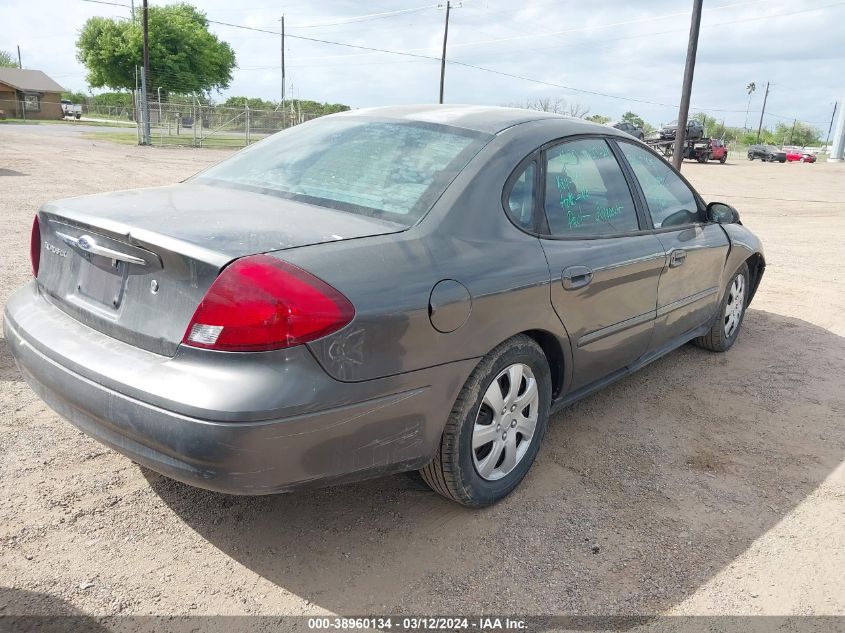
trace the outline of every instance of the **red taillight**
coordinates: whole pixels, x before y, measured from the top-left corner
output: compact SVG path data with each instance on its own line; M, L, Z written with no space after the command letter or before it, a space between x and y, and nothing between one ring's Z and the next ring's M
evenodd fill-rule
M258 351L284 348L311 341L336 331L348 324L354 316L354 308L346 298L328 284L299 268L268 255L254 255L237 260L225 269L212 284L196 311L183 338L183 343L190 346L227 351Z
M38 215L36 215L33 222L31 234L30 252L33 275L37 277L39 269L41 249L41 244L40 225Z

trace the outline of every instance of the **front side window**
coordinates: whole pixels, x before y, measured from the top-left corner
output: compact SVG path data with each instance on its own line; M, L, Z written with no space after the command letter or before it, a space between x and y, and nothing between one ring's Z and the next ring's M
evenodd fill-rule
M564 143L546 150L545 210L551 234L564 237L594 236L617 234L639 230L639 225L635 205L623 173L607 142L602 139L585 139Z
M423 123L388 121L349 117L338 117L315 121L290 128L200 173L194 180L202 183L242 188L350 212L382 218L410 226L425 214L457 175L493 136L455 127Z
M619 146L630 164L643 191L654 227L659 228L686 225L697 222L700 218L697 201L692 191L672 168L662 159L642 148L629 143L620 142Z

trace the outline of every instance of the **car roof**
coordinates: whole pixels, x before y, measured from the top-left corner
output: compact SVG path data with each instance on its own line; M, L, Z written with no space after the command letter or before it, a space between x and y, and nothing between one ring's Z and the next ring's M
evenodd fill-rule
M611 128L581 119L543 111L507 107L472 105L410 105L377 107L346 111L332 116L351 117L371 117L442 124L490 134L496 134L513 126L533 121L552 119L566 122L571 125L571 131L567 130L566 135L588 133L616 134Z

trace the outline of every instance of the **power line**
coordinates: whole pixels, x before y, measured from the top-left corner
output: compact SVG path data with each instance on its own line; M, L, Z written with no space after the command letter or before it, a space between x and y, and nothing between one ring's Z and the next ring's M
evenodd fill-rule
M337 22L327 22L311 24L295 25L288 25L289 28L296 28L301 29L326 27L351 24L374 20L383 19L414 12L418 12L426 9L437 8L439 4L428 5L386 12L369 14L349 17Z
M523 35L460 43L454 44L452 48L471 46L483 44L496 43L561 35L598 30L606 28L611 28L633 24L656 21L667 18L688 15L690 11L685 11L655 16L651 16L618 22L593 25L556 31L532 33ZM748 2L740 2L708 8L708 12L724 9L762 3L770 0L752 0ZM414 50L427 50L425 49L410 49Z
M556 83L467 63L452 59L446 59L447 63L498 75L579 93L631 102L670 108L677 108L679 104L671 104L572 87L564 84ZM411 51L429 49L408 49L400 51L298 35L286 34L288 38L367 51L374 53L390 54L419 59L441 61L440 57L422 54ZM280 31L207 19L208 23L278 36ZM809 9L758 17L730 22L747 21L798 14L836 6L845 5L844 1ZM711 112L737 113L746 111L743 109L730 109L696 107L692 109ZM103 0L82 0L88 2L129 8L129 5ZM723 5L714 9L755 3L759 0L749 3L739 3L732 5ZM718 26L718 23L708 26Z
M643 19L602 25L589 26L550 32L541 32L525 35L469 42L462 42L451 45L451 48L465 47L485 44L498 43L525 39L563 35L631 24L648 20ZM755 21L779 17L784 17L840 6L845 5L845 2L837 2L812 8L745 18L703 25L701 28L709 28L732 25L738 23ZM656 32L636 34L615 39L622 40L682 32L687 32L687 27ZM709 8L708 12L715 10L763 2L768 0L755 0L748 3L740 3ZM419 51L433 50L433 46L406 50L414 52ZM510 54L520 52L511 49L504 52ZM687 14L667 14L661 17L667 17ZM538 50L535 46L527 50Z

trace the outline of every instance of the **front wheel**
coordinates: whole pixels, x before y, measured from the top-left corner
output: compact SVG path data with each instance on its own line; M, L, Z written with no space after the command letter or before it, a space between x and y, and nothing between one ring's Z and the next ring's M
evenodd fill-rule
M739 334L747 303L749 290L749 271L747 266L744 262L741 267L736 271L728 284L719 307L719 314L708 333L693 340L696 345L710 351L723 352L728 350L735 342Z
M469 507L482 507L491 505L508 495L524 478L534 461L547 426L551 396L551 377L547 359L538 344L527 336L519 335L501 344L485 356L470 376L458 396L446 425L435 458L419 472L426 484L443 496Z
M722 164L724 164L726 161L727 156L726 154L719 158L719 162Z

